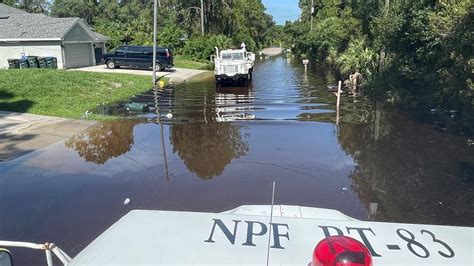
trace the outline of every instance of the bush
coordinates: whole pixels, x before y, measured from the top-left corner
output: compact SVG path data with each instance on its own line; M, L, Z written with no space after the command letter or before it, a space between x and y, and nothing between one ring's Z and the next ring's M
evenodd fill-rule
M182 54L190 58L198 60L206 61L210 59L210 57L214 52L214 47L218 47L219 49L223 49L228 48L232 45L232 41L229 37L222 35L206 35L204 36L196 36L187 41L185 45L182 50Z
M351 74L357 71L363 74L365 78L370 77L377 69L378 65L378 54L372 49L367 46L364 38L358 38L350 41L347 49L339 55L335 60L335 62L342 74Z
M179 53L180 50L184 45L183 41L181 41L181 38L186 35L185 31L177 26L175 25L166 25L164 28L159 31L157 38L157 40L160 46L168 47L172 48L175 52Z

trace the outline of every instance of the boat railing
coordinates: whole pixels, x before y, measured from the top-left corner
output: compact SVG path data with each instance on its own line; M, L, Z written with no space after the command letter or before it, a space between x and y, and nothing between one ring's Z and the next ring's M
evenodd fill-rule
M67 265L72 259L71 257L66 254L66 253L53 243L49 243L39 244L27 242L10 241L6 241L0 240L0 247L11 247L24 248L40 250L44 250L46 258L47 264L49 266L53 266L53 258L52 253L60 260L63 265Z

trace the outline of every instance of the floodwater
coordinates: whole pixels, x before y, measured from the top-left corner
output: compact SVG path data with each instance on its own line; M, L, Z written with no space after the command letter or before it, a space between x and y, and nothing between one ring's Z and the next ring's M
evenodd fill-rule
M340 111L336 112L335 97L326 91L326 85L335 83L331 77L312 65L306 75L301 65L292 59L276 58L257 62L251 88L216 88L212 80L192 83L136 96L134 100L151 104L150 111L144 114L129 114L123 120L100 123L89 131L12 161L0 164L0 239L39 242L53 241L71 255L75 255L103 231L132 209L177 210L219 212L247 204L271 204L272 181L276 181L275 203L336 209L357 219L395 222L474 226L474 147L470 138L440 130L430 123L415 121L405 114L389 111L380 104L364 105L344 97ZM45 257L41 252L15 250L17 265L37 265Z

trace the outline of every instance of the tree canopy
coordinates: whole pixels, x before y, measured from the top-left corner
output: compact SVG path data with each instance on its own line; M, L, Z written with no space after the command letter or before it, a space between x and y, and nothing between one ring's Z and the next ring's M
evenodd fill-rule
M153 0L122 0L118 1L80 0L4 0L5 3L30 12L37 12L46 13L55 17L80 17L96 31L112 38L108 45L109 49L114 49L124 43L138 45L151 45L153 41ZM203 0L205 36L222 36L210 39L231 46L239 46L243 41L251 51L266 45L271 45L275 40L273 36L276 26L271 16L265 12L265 7L260 0ZM159 0L158 15L158 45L169 46L179 53L182 47L191 42L199 42L189 46L206 46L208 51L218 44L211 44L201 36L200 0ZM183 51L192 53L186 55L195 59L208 59L209 54L195 53L189 48Z
M311 14L311 0L300 0L299 4L302 11L300 20L293 22L287 22L283 29L285 43L298 54L309 55L313 60L329 64L344 80L350 74L357 72L362 73L364 77L366 95L379 98L384 98L407 108L441 109L461 111L464 117L460 118L471 124L474 119L474 86L473 81L474 65L473 48L474 40L472 32L473 27L474 7L472 0L433 0L413 1L391 0L353 0L349 1L339 0L313 0L315 13Z

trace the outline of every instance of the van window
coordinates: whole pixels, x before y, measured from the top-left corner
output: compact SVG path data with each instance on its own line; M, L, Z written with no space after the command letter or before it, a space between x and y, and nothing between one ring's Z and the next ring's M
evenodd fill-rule
M142 50L145 55L152 55L153 53L153 48L151 47L142 47Z
M128 47L128 52L126 53L133 54L143 54L143 52L141 48L142 47Z
M157 55L159 56L166 57L167 55L166 50L162 49L158 49L157 51Z

